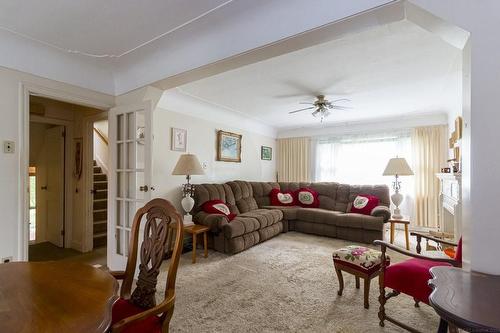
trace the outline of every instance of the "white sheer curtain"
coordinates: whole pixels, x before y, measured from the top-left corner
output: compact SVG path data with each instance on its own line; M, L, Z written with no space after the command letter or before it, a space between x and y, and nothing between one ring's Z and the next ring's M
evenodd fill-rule
M315 158L314 177L315 181L333 181L341 183L364 185L365 184L387 184L392 189L393 177L381 176L389 159L397 156L406 158L411 167L412 163L411 130L401 130L381 133L334 136L315 139ZM401 209L404 215L414 218L414 184L413 177L402 177L402 192L405 196Z

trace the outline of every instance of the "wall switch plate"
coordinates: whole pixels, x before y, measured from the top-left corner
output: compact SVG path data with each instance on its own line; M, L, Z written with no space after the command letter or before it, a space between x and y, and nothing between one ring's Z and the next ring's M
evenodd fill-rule
M202 165L202 169L207 169L207 162L203 162Z
M15 151L15 142L13 141L4 141L3 145L4 149L4 153L14 153Z
M13 257L11 255L10 257L6 257L2 258L2 261L0 262L4 263L8 263L13 261Z

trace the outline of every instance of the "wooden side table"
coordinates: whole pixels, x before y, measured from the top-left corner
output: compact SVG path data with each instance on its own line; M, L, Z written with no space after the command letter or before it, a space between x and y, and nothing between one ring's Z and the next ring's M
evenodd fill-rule
M468 332L500 332L500 317L497 312L500 307L500 276L489 275L473 272L469 272L459 268L451 267L433 267L429 270L433 278L428 282L433 290L429 298L429 303L439 315L441 319L438 332L448 332L448 324L452 327L457 327Z
M391 217L388 221L390 224L390 243L393 244L394 242L395 228L395 224L403 224L404 226L405 237L406 245L406 249L410 251L409 238L409 227L410 221L408 218L396 219Z
M197 239L197 235L202 234L203 234L204 242L204 257L207 258L208 256L207 237L207 233L210 229L209 227L195 224L196 225L191 225L184 227L184 232L185 232L192 235L192 241L193 245L192 254L192 264L196 263L196 257Z

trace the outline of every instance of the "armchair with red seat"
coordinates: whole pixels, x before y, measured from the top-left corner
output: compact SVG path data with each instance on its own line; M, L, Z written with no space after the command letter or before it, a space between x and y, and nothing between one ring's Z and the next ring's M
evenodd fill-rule
M419 307L419 301L429 305L428 298L432 291L428 284L431 277L429 270L433 267L438 266L462 267L462 243L461 239L456 243L440 239L416 232L410 234L417 237L417 254L396 246L384 241L378 240L374 241L374 245L380 245L382 254L379 281L380 294L379 299L380 306L378 316L380 321L379 325L383 327L385 319L411 332L418 332L417 330L387 315L385 311L385 304L389 299L402 293L412 297L415 302L415 307ZM455 258L439 258L422 255L420 243L422 238L434 241L439 243L457 247ZM412 258L399 263L387 265L385 261L387 248ZM393 291L386 294L385 288L389 288Z

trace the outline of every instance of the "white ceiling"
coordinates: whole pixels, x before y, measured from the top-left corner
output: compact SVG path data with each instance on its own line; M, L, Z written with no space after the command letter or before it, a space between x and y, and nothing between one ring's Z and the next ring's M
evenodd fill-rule
M0 2L0 66L10 68L114 95L118 95L154 82L297 34L356 14L392 1L390 0L359 0L355 1L307 0L105 0L94 0L18 0Z
M90 56L107 57L118 57L189 22L205 14L228 1L224 0L205 0L201 1L185 0L165 0L161 1L151 0L88 0L82 1L40 0L25 0L21 1L6 1L2 2L0 13L0 26L16 34L33 39L64 50ZM22 19L15 13L22 14Z
M320 124L320 120L311 116L308 111L293 115L287 112L303 107L299 102L314 100L313 96L321 93L331 98L350 98L353 109L348 111L336 111L324 121L325 125L349 121L358 121L388 117L447 112L460 106L461 80L461 50L453 47L435 35L405 20L373 28L367 31L260 62L181 86L178 92L221 108L243 114L279 129L295 128Z

